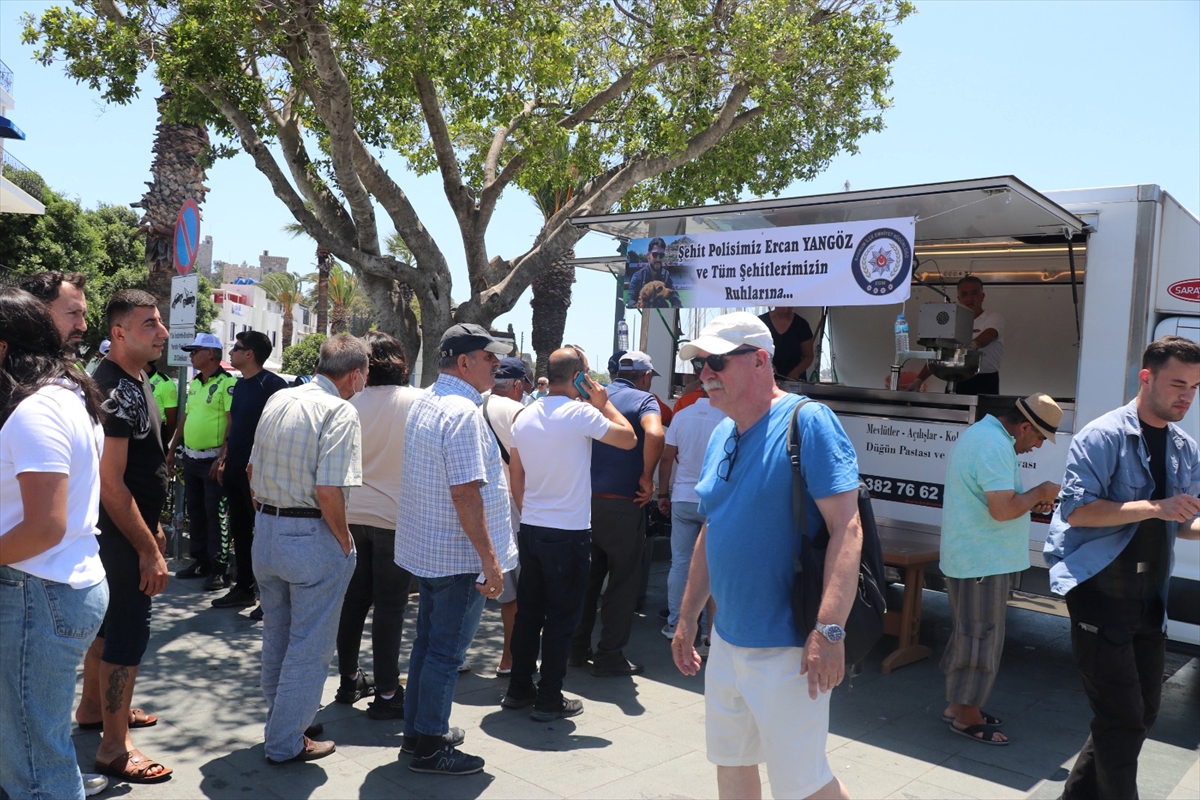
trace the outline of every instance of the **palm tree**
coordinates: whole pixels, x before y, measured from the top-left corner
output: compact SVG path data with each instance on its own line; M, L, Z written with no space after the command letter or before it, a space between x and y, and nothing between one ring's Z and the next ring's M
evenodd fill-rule
M354 275L339 264L335 264L330 273L328 283L328 295L331 306L330 323L330 336L346 332L348 325L349 309L354 302L358 291L358 285Z
M262 288L267 297L281 306L283 318L280 352L291 345L294 325L293 314L294 307L302 300L302 286L300 278L291 272L274 272L264 276L258 285Z
M532 281L532 296L530 302L532 309L532 322L531 343L536 355L536 377L546 377L550 353L561 347L567 314L571 303L571 286L576 280L575 268L569 263L576 256L573 248L555 260L550 268ZM583 185L574 166L569 164L562 180L546 183L529 191L547 221L565 205ZM563 147L562 160L567 161L567 152Z
M316 289L316 296L315 300L317 317L316 332L327 333L329 301L328 297L330 272L336 262L331 252L318 243L315 251L317 271L315 275ZM292 222L281 227L283 231L291 234L293 238L307 233L299 222Z
M130 205L144 211L139 230L146 235L145 258L148 270L148 291L157 298L160 314L165 323L170 321L171 278L175 275L173 253L174 229L177 216L185 200L190 198L202 205L209 187L204 186L206 175L202 160L210 147L206 128L186 123L169 122L165 115L165 106L173 97L169 89L157 99L159 119L152 148L154 155L151 167L152 180L141 200ZM166 351L161 364L165 365Z

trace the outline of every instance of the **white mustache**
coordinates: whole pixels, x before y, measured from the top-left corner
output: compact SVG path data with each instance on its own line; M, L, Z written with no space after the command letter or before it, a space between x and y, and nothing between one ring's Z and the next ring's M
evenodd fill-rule
M723 382L717 378L712 378L703 382L703 388L707 391L711 391L714 389L723 389Z

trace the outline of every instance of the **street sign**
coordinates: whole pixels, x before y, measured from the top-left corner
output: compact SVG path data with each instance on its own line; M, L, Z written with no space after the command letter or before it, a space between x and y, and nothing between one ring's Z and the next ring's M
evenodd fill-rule
M189 326L194 329L199 295L199 277L197 273L193 272L185 275L176 276L172 278L169 323L171 328Z
M168 366L190 366L190 354L181 349L194 341L196 335L195 324L184 326L171 326L170 331L168 361Z
M188 198L183 204L177 217L174 235L174 260L175 266L180 275L186 275L192 269L199 246L201 214L198 205L195 200Z

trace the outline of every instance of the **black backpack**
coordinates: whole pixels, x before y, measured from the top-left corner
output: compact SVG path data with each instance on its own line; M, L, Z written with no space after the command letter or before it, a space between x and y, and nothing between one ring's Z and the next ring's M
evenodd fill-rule
M860 479L858 490L858 507L863 535L861 557L856 597L845 627L845 658L847 675L853 676L861 673L861 662L882 636L885 610L883 550L876 525L869 490ZM792 594L792 606L795 622L802 639L806 640L815 626L823 589L824 566L830 531L824 523L812 540L807 534L807 521L803 506L803 499L806 487L800 468L801 438L799 430L799 414L802 407L812 401L806 398L796 404L791 417L788 434L788 453L793 471L793 512L798 540L794 563L795 571Z

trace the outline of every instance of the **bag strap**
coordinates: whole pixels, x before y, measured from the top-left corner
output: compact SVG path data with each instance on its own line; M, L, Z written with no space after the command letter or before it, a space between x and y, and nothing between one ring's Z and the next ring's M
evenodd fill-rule
M807 518L803 501L806 485L801 472L801 451L802 437L799 430L799 414L804 405L812 401L808 398L803 398L794 408L789 423L787 443L787 450L792 469L792 505L795 535L793 557L794 573L804 573L803 564L801 560L801 554L807 534Z
M503 460L506 465L510 463L510 456L508 451L500 439L490 419L488 412L488 403L493 395L489 395L485 400L482 407L483 415L488 426L496 440Z

